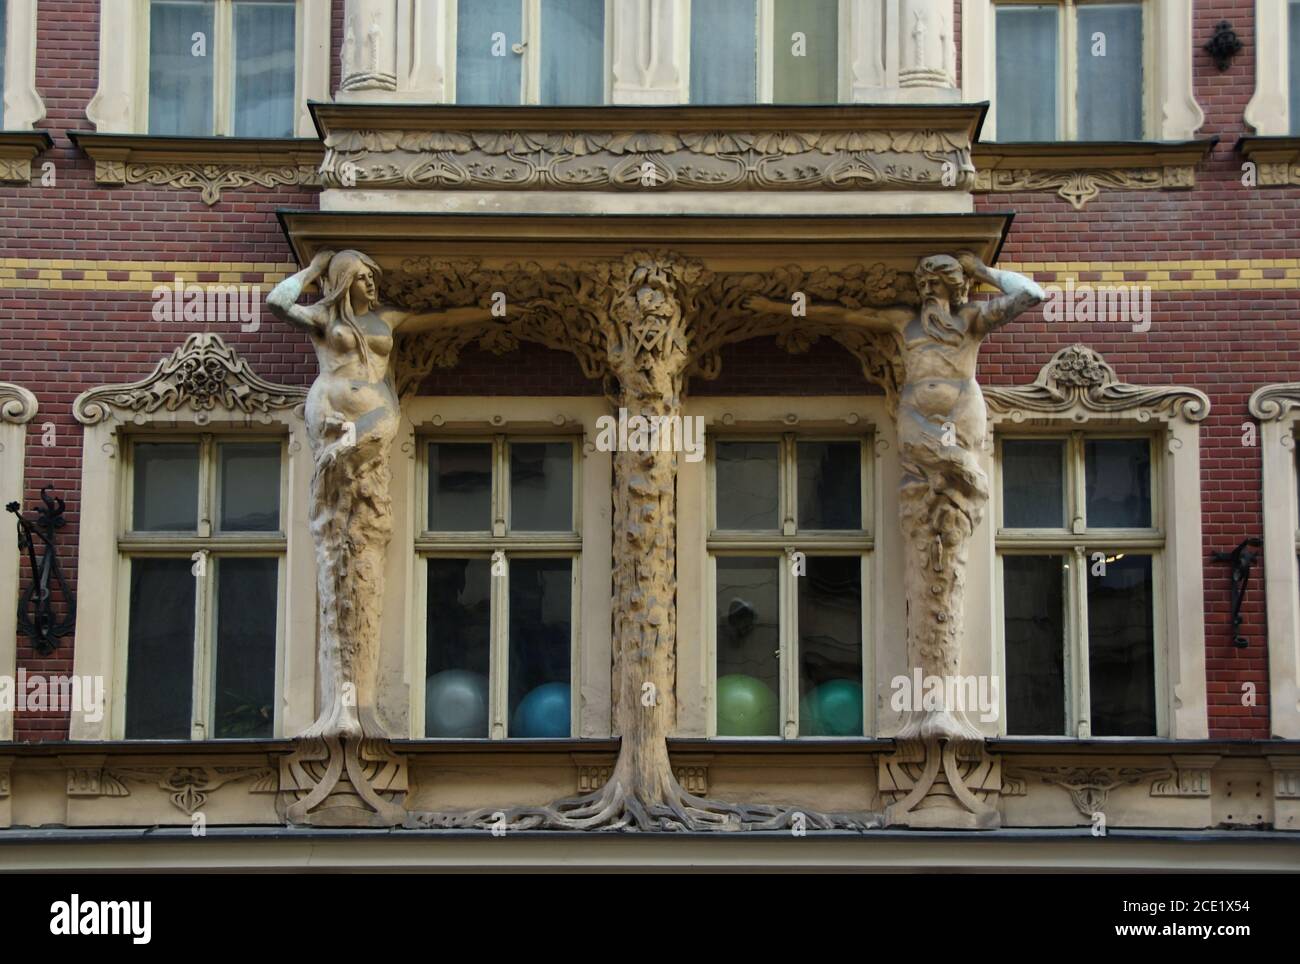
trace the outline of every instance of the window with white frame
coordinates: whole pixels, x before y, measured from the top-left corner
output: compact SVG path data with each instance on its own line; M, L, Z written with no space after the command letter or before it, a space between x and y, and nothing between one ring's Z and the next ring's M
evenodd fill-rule
M437 438L423 443L424 492L423 521L414 546L425 571L416 581L424 586L424 736L432 738L563 738L571 735L574 715L574 652L581 544L576 480L577 442L573 437L510 437L499 435L488 438Z
M286 537L282 510L285 481L283 438L205 434L188 436L138 436L130 440L121 537L117 541L124 578L119 582L125 625L118 638L125 641L117 680L124 680L124 735L128 739L270 738L277 733L278 652L281 638Z
M1160 469L1151 437L1074 432L1058 435L998 437L1000 496L997 548L1000 562L1005 664L1006 732L1011 735L1148 736L1163 732L1162 712L1158 698L1161 658L1158 627L1161 557L1165 542L1155 474Z
M1289 112L1291 133L1300 135L1300 0L1291 0L1288 7L1288 49L1289 71Z
M456 103L504 105L514 104L575 105L602 104L606 101L606 31L608 0L460 0L456 4Z
M147 0L148 10L143 22L147 30L147 72L144 82L149 134L279 138L293 136L297 102L297 35L298 0Z
M691 3L690 46L690 102L712 104L768 102L783 103L834 103L840 99L840 0L713 0Z
M997 139L1004 142L1031 141L1105 141L1140 140L1145 136L1148 99L1147 4L1142 2L1108 2L1104 0L1056 0L1048 3L999 0L995 8L994 46L996 67Z
M0 130L5 129L4 116L5 70L8 41L8 17L7 0L0 0Z
M864 730L866 592L873 543L867 438L860 436L814 436L787 434L721 437L710 445L711 518L708 546L715 590L715 727L717 736L764 737L860 737Z

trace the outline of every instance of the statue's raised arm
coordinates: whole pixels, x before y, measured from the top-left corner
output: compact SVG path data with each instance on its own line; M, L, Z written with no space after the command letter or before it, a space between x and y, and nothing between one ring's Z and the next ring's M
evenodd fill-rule
M957 259L966 275L975 281L981 281L995 286L1002 292L1000 296L975 304L977 315L976 326L985 332L994 331L1045 300L1046 294L1040 286L1030 278L1014 272L992 268L984 264L980 258L971 252L962 252Z

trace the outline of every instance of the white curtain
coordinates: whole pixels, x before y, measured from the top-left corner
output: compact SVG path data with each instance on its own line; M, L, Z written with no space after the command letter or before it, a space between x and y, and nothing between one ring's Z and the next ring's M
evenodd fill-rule
M1078 115L1077 132L1079 140L1141 140L1143 136L1143 75L1142 54L1143 40L1141 3L1081 5L1077 8L1077 60L1078 64L1077 107Z
M996 53L997 139L1004 142L1057 140L1058 8L1053 6L998 6L996 23Z
M205 136L213 134L214 3L203 0L154 0L150 8L149 119L149 133L154 134L191 135ZM195 34L202 34L202 49L196 47ZM196 55L196 49L200 49L204 56Z
M692 103L708 104L753 103L757 98L757 0L708 0L691 4L690 90Z
M605 0L541 0L540 99L541 104L600 104L604 102L604 22Z
M521 95L521 58L511 50L512 45L523 42L521 0L459 0L457 18L457 102L464 104L519 104Z
M248 137L289 137L293 135L295 80L295 4L290 0L258 0L235 3L233 13L233 135Z

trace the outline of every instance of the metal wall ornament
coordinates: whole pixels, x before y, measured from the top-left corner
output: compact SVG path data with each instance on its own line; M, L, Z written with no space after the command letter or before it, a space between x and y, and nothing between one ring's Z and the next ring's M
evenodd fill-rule
M1209 53L1216 66L1221 72L1226 70L1230 66L1232 58L1243 49L1243 45L1235 31L1227 20L1220 20L1217 24L1211 39L1204 44L1202 49Z
M75 598L62 572L57 555L56 532L66 524L64 500L47 494L54 486L46 484L40 491L43 505L36 508L36 520L25 519L19 502L9 502L5 509L15 515L19 550L27 555L32 581L20 595L17 618L19 631L30 638L36 654L47 655L56 648L60 639L73 633L75 626ZM62 596L64 613L60 618L55 611L55 595ZM43 547L38 557L37 542Z
M1242 541L1231 551L1217 551L1212 554L1214 561L1231 563L1231 587L1230 591L1232 622L1232 641L1235 648L1246 648L1249 642L1240 631L1243 619L1240 611L1244 600L1252 567L1259 558L1261 553L1255 551L1263 547L1263 539L1254 537Z

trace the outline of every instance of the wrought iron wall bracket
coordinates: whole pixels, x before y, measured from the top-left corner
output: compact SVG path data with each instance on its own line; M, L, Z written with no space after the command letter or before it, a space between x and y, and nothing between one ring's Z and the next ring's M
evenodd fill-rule
M31 582L20 595L17 618L19 631L30 638L36 653L43 655L53 652L61 638L72 634L75 627L75 598L63 575L57 554L56 534L66 523L64 517L65 501L47 494L54 487L48 485L41 488L42 505L35 509L36 519L30 521L23 516L20 503L11 501L5 508L16 516L18 549L25 554L31 571ZM62 596L64 614L60 619L55 612L55 596ZM39 556L36 549L39 541L41 548Z
M1213 560L1231 563L1232 642L1236 648L1245 648L1248 644L1247 638L1239 632L1243 619L1240 612L1246 591L1251 569L1260 556L1256 550L1262 547L1264 541L1260 538L1249 538L1241 542L1230 552L1217 551L1212 553Z

